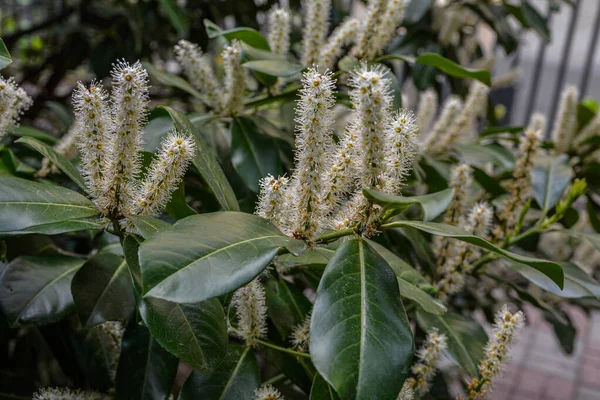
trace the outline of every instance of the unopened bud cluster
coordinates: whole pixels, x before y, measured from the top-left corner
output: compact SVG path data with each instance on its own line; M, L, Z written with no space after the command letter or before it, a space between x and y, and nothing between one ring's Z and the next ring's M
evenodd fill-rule
M0 76L0 141L4 138L18 121L20 117L32 104L32 99L28 96L24 90L17 85L13 78L5 79Z
M371 234L381 213L378 206L371 205L362 194L362 189L375 189L394 194L398 193L411 169L418 145L416 119L412 112L403 110L394 113L392 108L391 82L382 66L370 67L363 65L351 74L349 95L354 109L345 130L340 136L338 143L333 142L334 82L329 73L320 73L314 68L303 75L301 96L297 110L296 165L291 179L267 177L261 182L261 193L257 210L258 214L270 220L285 233L311 241L325 228L331 227L340 229L358 224L365 235Z
M220 83L215 74L211 61L208 56L204 55L198 45L181 39L175 47L175 54L191 84L198 90L204 103L211 108L218 114L227 115L237 115L242 111L245 92L245 71L241 64L242 51L240 42L235 40L229 45L225 46L221 55L225 74L224 82Z
M405 382L404 386L412 389L416 391L418 395L423 396L428 392L431 386L431 382L437 371L436 363L442 353L447 347L447 338L445 334L440 334L436 328L432 328L428 333L426 338L422 346L417 352L418 361L411 369L414 376L410 378Z
M512 314L505 304L498 312L495 317L493 330L489 340L484 349L484 356L479 366L479 370L481 375L481 381L477 378L473 378L469 383L467 388L469 400L482 399L487 398L487 396L492 389L495 382L500 376L504 368L510 359L510 351L516 340L519 333L524 326L525 318L522 310Z
M111 99L101 85L94 83L87 87L80 83L73 94L76 121L74 127L76 131L77 143L80 152L82 173L86 181L89 193L104 216L118 218L131 214L148 215L155 215L160 213L179 183L194 153L194 143L192 139L176 132L169 133L163 141L160 153L152 162L145 178L141 179L141 152L143 148L143 132L148 106L148 80L147 73L138 62L133 65L119 61L112 70L113 84Z
M231 305L235 306L237 319L237 334L245 341L248 346L254 347L258 346L258 341L266 335L267 331L267 311L265 291L261 283L257 280L254 280L237 290L234 294Z

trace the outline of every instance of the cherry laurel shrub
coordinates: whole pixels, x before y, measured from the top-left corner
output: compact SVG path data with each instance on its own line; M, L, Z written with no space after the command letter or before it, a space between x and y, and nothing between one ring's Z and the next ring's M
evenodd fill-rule
M480 20L471 7L434 5L428 12L437 43L462 49L453 60L435 54L416 59L388 51L407 15L407 29L416 29L405 0L370 0L361 17L348 17L334 28L329 19L332 3L327 0L304 1L302 39L292 44L295 13L277 5L268 14L265 36L249 27L226 31L206 21L218 57L185 39L175 44L172 56L181 66L182 76L174 76L149 63L115 61L109 91L99 81L79 82L72 92L74 123L59 142L40 131L17 128L18 118L33 102L13 79L0 79L0 136L3 140L0 182L0 315L12 355L18 356L23 338L31 337L40 373L30 387L34 399L357 399L399 400L437 398L486 399L510 362L511 352L526 321L524 305L538 309L555 329L566 352L572 351L575 332L565 305L587 309L598 306L600 285L594 278L599 257L598 189L600 114L594 101L580 100L576 88L566 87L551 125L537 112L527 127L498 127L487 97L495 84L486 69L464 69L460 64L474 61L457 27ZM425 66L453 81L456 93L442 99L435 84L418 93L411 111L394 68L400 60L415 70ZM173 102L151 109L150 77L166 93L174 88L191 96L190 105ZM445 11L453 21L451 27L440 20Z

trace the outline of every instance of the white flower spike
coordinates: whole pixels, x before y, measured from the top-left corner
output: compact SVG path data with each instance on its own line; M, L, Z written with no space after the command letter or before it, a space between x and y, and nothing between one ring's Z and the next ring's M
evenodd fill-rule
M284 400L283 395L275 388L269 384L265 384L259 388L255 390L255 394L254 395L253 400Z
M290 12L287 10L276 5L270 10L268 19L269 23L268 42L272 52L276 54L284 56L288 54L290 43L291 19Z
M267 332L267 326L266 322L267 316L267 310L265 292L261 284L258 280L254 280L236 291L231 302L235 306L238 323L238 335L245 341L248 346L254 347L258 346L258 340L264 337Z
M225 47L222 53L225 73L225 82L224 86L225 92L225 108L228 114L233 115L238 115L243 108L245 89L245 71L241 64L241 46L239 41L233 40L231 44Z
M0 76L0 140L4 138L18 121L20 117L32 104L32 99L28 96L24 90L17 85L13 78L5 79Z
M329 28L329 24L328 20L331 7L331 0L306 0L302 5L306 5L304 20L304 34L302 44L302 54L301 61L303 66L311 66L319 61L319 54L325 42L327 33Z
M344 47L355 42L358 33L361 27L360 20L353 18L352 19L348 19L338 26L332 33L329 39L321 51L319 59L319 64L322 68L329 69L333 68L335 66L335 62L342 54Z
M551 138L555 146L554 150L556 154L560 154L569 150L574 139L577 128L577 107L579 95L576 86L570 86L566 88L562 94L559 111L554 123Z
M182 66L184 72L192 85L201 93L203 102L214 110L218 114L222 112L224 107L224 101L221 86L216 78L211 62L208 56L203 54L201 50L197 45L181 39L175 47L175 52L177 60Z

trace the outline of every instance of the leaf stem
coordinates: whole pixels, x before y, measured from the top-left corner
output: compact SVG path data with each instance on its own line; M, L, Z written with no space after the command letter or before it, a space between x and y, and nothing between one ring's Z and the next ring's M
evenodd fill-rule
M281 347L271 343L261 340L257 340L259 341L257 342L266 347L268 347L279 351L284 352L297 357L310 358L310 354L298 352L290 349L288 348Z
M334 241L342 237L351 235L352 234L356 231L352 228L348 228L346 229L337 231L329 234L323 235L317 238L316 241L317 244L326 244Z
M286 378L286 375L282 374L278 374L280 375L277 375L264 382L263 385L265 385L269 384L273 385L282 380Z

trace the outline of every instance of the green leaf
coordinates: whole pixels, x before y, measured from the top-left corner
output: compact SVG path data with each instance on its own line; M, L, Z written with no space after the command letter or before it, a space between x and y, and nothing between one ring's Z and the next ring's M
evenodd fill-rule
M167 222L158 219L154 217L148 216L132 216L134 215L126 217L131 221L138 230L140 234L144 239L148 239L152 237L157 233L163 230L172 226L172 225Z
M550 42L550 32L548 24L548 19L543 17L536 8L527 1L522 1L522 10L523 16L528 26L538 32L541 37L547 42Z
M258 216L237 212L217 212L187 217L149 239L140 246L139 256L144 287L144 296L154 297L184 303L198 302L225 294L240 287L255 278L263 269L267 267L276 255L285 248L294 253L298 253L304 250L305 246L303 242L284 236L280 231Z
M516 262L525 264L543 273L551 279L562 289L564 284L564 274L561 266L557 263L550 261L525 256L507 251L496 246L484 239L470 234L462 229L454 226L439 223L402 220L387 224L387 227L410 227L435 235L454 238L483 248L490 251L498 254L508 259Z
M405 24L414 24L420 21L431 7L432 3L432 0L422 0L418 1L412 1L407 4L404 20Z
M425 53L416 58L416 63L418 63L434 67L451 76L459 78L466 78L475 79L490 87L491 87L491 77L489 71L474 69L463 67L448 59L436 53Z
M583 232L572 230L560 230L559 232L588 242L595 247L597 251L600 251L600 234L596 234Z
M483 354L483 348L488 341L488 337L485 331L475 320L453 313L449 312L442 316L437 316L417 310L416 316L418 325L425 331L429 331L432 328L437 328L440 334L446 334L448 347L446 353L450 359L462 368L470 375L474 377L478 375L478 365L482 358Z
M321 375L317 373L314 378L309 400L339 400L340 398L332 387L325 381Z
M454 189L448 189L438 192L421 196L412 196L408 197L391 195L380 191L370 189L366 189L362 192L367 199L383 207L386 217L394 216L401 213L414 204L418 204L422 211L424 221L429 221L433 220L443 213L451 202L454 195Z
M245 62L242 66L253 71L263 73L271 76L289 78L287 77L292 77L300 73L305 68L301 65L282 60L257 60Z
M196 151L192 162L206 183L213 193L224 210L236 211L240 209L235 195L224 173L214 155L214 153L208 146L202 137L194 126L186 116L167 106L160 106L168 112L175 125L176 129L181 132L186 132L194 138L196 145Z
M281 170L277 147L272 138L261 133L253 120L245 117L237 117L232 124L232 130L231 161L233 166L248 188L257 193L259 192L259 180L269 174L278 176Z
M140 306L140 314L153 337L162 347L194 368L206 374L211 374L223 359L228 341L226 319L221 303L216 298L193 304L179 304L155 298L144 297Z
M548 291L557 296L564 298L577 298L594 297L600 299L600 284L575 264L568 262L560 262L565 275L564 280L564 289L560 290L556 286L546 275L526 265L522 264L507 262L509 268L517 272L536 285Z
M462 160L471 165L477 166L483 169L490 163L503 171L513 170L515 163L514 156L505 149L500 146L494 145L489 145L485 146L479 145L465 145L462 144L454 146L461 155Z
M237 345L229 345L227 349L227 353L223 361L211 375L207 377L196 371L191 374L184 384L179 395L178 400L194 400L198 399L209 400L249 400L252 398L254 391L260 384L260 373L257 361L252 350L248 347Z
M561 198L564 192L569 185L573 176L573 170L568 164L568 155L562 155L558 157L546 158L543 163L538 162L531 168L531 178L535 199L542 209L546 212L553 208Z
M589 123L595 116L598 111L598 104L595 100L587 98L579 103L577 108L578 132L582 129L589 124Z
M161 7L165 12L169 20L173 26L177 31L179 37L187 37L188 33L188 27L185 20L182 10L181 11L174 0L159 0Z
M182 78L178 76L170 74L159 69L148 62L142 62L143 66L148 72L151 77L155 79L162 84L171 87L175 87L184 91L201 100L203 100L202 95L192 86L188 82Z
M49 134L45 132L32 127L26 126L16 126L11 133L13 136L24 137L31 137L39 140L48 144L54 145L54 144L58 143L58 139L56 137Z
M12 59L9 52L4 43L2 39L0 37L0 70L3 69L11 63L12 63Z
M102 252L91 258L77 272L71 283L71 291L80 320L85 327L91 327L109 321L126 321L134 311L135 305L129 274L125 260L121 257L109 252Z
M77 169L66 157L61 154L56 152L53 148L32 137L24 137L17 140L15 143L21 143L25 144L42 155L47 158L70 178L75 183L85 192L87 192L87 186L81 175Z
M0 182L0 236L7 236L34 233L54 234L87 229L97 229L99 226L97 222L85 219L97 215L98 211L92 202L78 193L59 186L37 183L13 177L1 176Z
M116 373L116 400L163 400L168 398L171 392L179 363L178 359L162 348L150 334L149 330L144 326L131 321L128 325L122 340L119 362Z
M433 297L420 287L423 287L432 290L433 288L424 277L423 277L411 266L395 254L376 242L367 241L390 266L396 275L397 278L401 296L412 300L418 304L427 312L436 315L442 315L447 311L446 307L438 300Z
M53 323L74 311L74 304L70 289L72 279L76 272L83 264L85 260L61 255L46 255L42 257L30 256L19 257L10 262L0 279L0 308L11 326L20 326L29 324L42 325Z
M300 289L280 277L277 279L268 279L264 284L267 308L268 315L279 332L283 340L287 339L290 335L294 327L304 321L312 306L310 302L304 295Z
M209 38L215 38L219 36L223 36L230 41L236 39L246 43L251 46L263 50L270 51L270 47L266 38L257 31L251 28L243 27L236 28L229 30L223 30L215 24L209 20L205 19L204 24Z
M196 211L187 204L185 196L185 189L184 184L185 183L181 182L178 187L173 193L171 199L165 208L165 210L169 216L176 220L184 218L191 215L197 214Z
M410 368L414 344L413 338L393 272L385 261L362 239L352 239L343 243L327 266L318 288L311 321L310 350L312 360L320 374L335 388L342 399L396 399Z
M144 148L146 152L154 153L161 148L161 143L165 136L176 127L167 112L165 112L163 108L159 106L155 112L157 113L161 113L161 115L152 119L144 128L144 139L145 143ZM213 114L204 114L192 113L187 115L188 119L201 134L202 134L203 125L217 118L217 116ZM163 113L166 116L162 116Z

